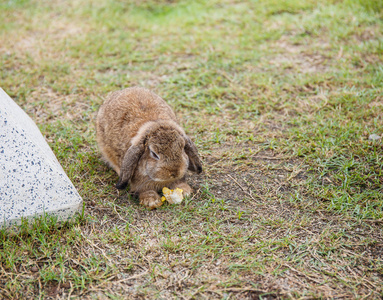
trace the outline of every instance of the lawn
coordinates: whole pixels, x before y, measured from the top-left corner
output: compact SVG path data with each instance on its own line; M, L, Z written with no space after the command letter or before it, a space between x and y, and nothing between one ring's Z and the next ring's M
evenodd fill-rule
M0 2L0 85L35 121L84 200L84 214L69 224L60 225L41 219L31 228L24 226L16 233L0 231L0 298L11 299L79 298L84 299L267 299L304 298L381 299L383 293L383 139L369 140L370 134L383 135L383 3L379 0L252 0L195 1L187 0L82 0L6 0ZM145 209L125 191L116 190L117 176L101 159L95 139L95 115L107 93L130 86L145 86L165 99L175 111L182 125L198 147L204 166L203 175L188 174L188 180L196 193L178 206L166 205L151 211Z

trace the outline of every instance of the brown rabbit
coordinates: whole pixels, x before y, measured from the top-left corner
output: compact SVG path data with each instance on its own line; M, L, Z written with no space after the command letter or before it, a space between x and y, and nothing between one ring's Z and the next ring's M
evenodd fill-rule
M173 189L177 187L183 189L185 196L190 195L192 189L185 181L185 174L188 169L198 173L202 173L202 165L196 147L178 123L175 115L171 108L161 97L146 89L138 87L133 87L112 93L106 100L99 110L96 123L97 131L97 141L101 152L104 158L117 173L120 178L115 188L124 189L130 183L130 191L139 195L140 204L152 209L163 204L158 193L165 186Z

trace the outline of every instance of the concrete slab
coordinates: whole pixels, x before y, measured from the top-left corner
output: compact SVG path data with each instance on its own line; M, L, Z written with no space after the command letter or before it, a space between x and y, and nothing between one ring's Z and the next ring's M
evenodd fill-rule
M31 220L35 217L44 215L57 217L60 222L70 219L74 214L82 209L82 199L69 179L36 125L22 109L0 88L0 228L8 227L21 223L22 217Z

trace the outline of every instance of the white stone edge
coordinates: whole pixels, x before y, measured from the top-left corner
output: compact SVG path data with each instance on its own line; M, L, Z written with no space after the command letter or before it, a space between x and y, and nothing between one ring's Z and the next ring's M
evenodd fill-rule
M5 229L10 231L14 231L18 229L18 227L22 224L23 220L26 220L30 226L36 219L47 217L46 218L57 217L57 223L60 224L69 221L75 220L76 216L82 213L84 209L84 203L85 202L81 201L74 205L70 205L54 210L44 211L40 213L36 213L32 215L26 215L21 218L17 218L10 220L0 220L0 231Z

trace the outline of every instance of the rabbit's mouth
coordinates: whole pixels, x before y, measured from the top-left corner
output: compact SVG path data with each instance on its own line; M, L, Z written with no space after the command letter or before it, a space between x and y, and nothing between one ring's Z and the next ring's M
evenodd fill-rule
M173 170L172 171L159 169L155 169L153 170L150 166L146 165L145 168L145 172L147 177L154 182L158 183L159 184L167 184L172 183L175 181L182 179L185 175L181 170L181 172Z
M165 178L161 178L154 176L149 173L147 173L147 175L150 179L151 180L157 183L164 184L172 183L173 182L182 178L183 177L179 177L179 176L174 178L170 177Z
M169 178L165 179L161 178L154 178L150 176L149 176L151 180L153 180L155 182L164 184L169 183L171 183L181 178Z

